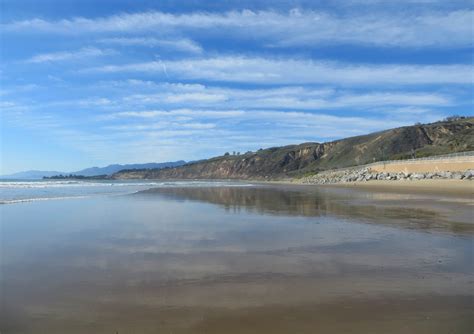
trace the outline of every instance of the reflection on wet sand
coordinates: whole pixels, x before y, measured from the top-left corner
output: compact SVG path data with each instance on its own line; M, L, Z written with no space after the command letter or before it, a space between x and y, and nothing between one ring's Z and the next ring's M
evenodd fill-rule
M175 188L157 189L131 196L50 202L1 207L2 260L0 329L3 333L319 333L470 333L472 329L472 241L468 222L461 219L466 213L461 204L433 202L431 198L412 197L407 205L395 195L378 198L376 194L270 186L249 187Z
M434 197L380 192L367 192L342 189L335 189L295 186L263 186L250 188L242 187L218 187L159 188L149 189L136 195L160 195L175 199L199 201L222 205L226 210L237 212L241 210L263 214L306 216L311 217L332 215L349 219L357 219L404 228L409 228L458 233L474 233L473 214L473 209L470 201L461 198L449 201Z

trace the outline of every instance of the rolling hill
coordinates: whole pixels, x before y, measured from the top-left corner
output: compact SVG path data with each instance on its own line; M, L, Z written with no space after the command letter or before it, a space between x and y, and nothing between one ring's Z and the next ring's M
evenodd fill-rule
M111 176L117 179L268 179L274 179L299 176L324 170L365 164L375 161L390 160L443 154L462 151L474 150L474 117L459 118L427 124L419 124L382 131L370 134L323 143L306 143L265 149L240 155L226 155L187 164L179 167L162 169L123 170Z

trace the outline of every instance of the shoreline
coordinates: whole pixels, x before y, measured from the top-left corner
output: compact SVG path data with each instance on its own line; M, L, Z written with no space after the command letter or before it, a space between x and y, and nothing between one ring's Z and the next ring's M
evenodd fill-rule
M394 180L390 181L382 180L376 180L357 182L351 182L328 184L306 184L295 181L285 182L285 184L309 186L315 186L331 188L344 188L368 190L373 190L390 192L413 193L425 193L436 195L441 195L458 196L474 198L474 183L466 180L453 180L436 179L432 180Z
M343 182L328 184L311 184L300 182L297 180L266 181L253 181L264 184L274 184L298 186L311 187L334 188L342 188L368 190L369 191L373 190L385 192L414 193L420 193L438 195L455 196L468 197L474 200L474 182L463 180L429 179L431 180L377 180L353 182Z
M228 182L241 182L258 184L263 185L276 185L302 187L313 188L313 187L324 188L342 188L368 190L373 190L385 192L414 193L421 193L437 195L455 196L468 197L474 200L474 180L444 179L402 180L379 180L326 183L322 184L318 183L307 183L299 179L261 180L263 179L235 179L230 179L135 179L138 181L142 181L146 180L151 181L163 180L170 181L202 181L217 182L221 181Z
M106 180L115 181L123 180L152 181L164 180L169 181L207 181L216 182L221 181L250 182L265 185L282 185L303 187L338 188L357 189L371 191L393 192L406 193L420 193L437 195L469 197L474 200L474 180L444 179L422 179L382 180L372 179L368 181L352 181L328 183L309 183L297 178L293 179L268 180L256 179L171 179L137 178L138 179L119 178L115 179L109 178Z
M456 195L474 197L474 184L469 181L457 180L427 180L405 181L391 181L375 180L377 181L361 182L341 183L330 185L330 187L345 188L354 188L370 190L388 191L407 192L426 193L440 195Z

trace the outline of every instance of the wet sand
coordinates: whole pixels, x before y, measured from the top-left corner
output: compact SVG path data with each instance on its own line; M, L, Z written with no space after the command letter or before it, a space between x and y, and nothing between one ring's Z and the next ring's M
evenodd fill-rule
M156 188L135 195L22 204L1 207L2 255L2 301L0 319L2 333L326 333L473 333L473 235L472 207L467 199L420 193L411 194L354 188L274 185L236 186L226 187L194 187Z
M197 326L197 333L222 333L222 329L226 328L226 333L340 333L406 333L421 334L444 333L471 333L473 324L469 319L472 314L472 298L436 298L402 299L342 300L338 302L291 307L257 308L247 310L243 312L228 312L205 320ZM427 310L427 304L434 305ZM439 320L433 322L433 318Z
M342 183L331 185L329 186L336 187L356 188L360 189L391 192L406 193L434 194L438 195L454 197L471 198L474 202L474 181L456 180L408 180L388 181L374 180L366 182L360 182Z

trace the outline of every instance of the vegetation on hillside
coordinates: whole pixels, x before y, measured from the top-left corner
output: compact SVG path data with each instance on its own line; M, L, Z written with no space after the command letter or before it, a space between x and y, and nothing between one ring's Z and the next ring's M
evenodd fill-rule
M190 163L180 167L159 170L125 171L114 174L113 178L151 178L186 179L270 179L301 176L324 170L367 164L376 161L392 160L419 157L474 150L474 118L467 118L457 117L429 124L420 124L382 131L376 133L343 139L326 143L306 143L281 147L273 147L243 154L230 154Z

